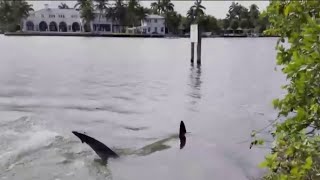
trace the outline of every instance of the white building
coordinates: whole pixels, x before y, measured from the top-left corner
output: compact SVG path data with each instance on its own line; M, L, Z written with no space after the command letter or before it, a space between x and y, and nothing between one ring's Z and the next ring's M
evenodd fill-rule
M140 30L145 34L160 34L164 35L165 33L165 18L163 16L157 15L147 15L144 20L141 21L141 25Z
M23 31L48 31L69 32L77 32L85 30L82 18L80 16L80 11L73 9L66 9L50 8L46 5L44 9L36 11L30 13L29 17L23 20ZM113 24L112 20L107 19L102 15L98 12L94 12L94 20L89 23L93 32L106 33L111 33L113 29L114 24Z
M82 32L86 30L83 19L80 16L80 11L73 9L67 9L49 8L47 4L45 7L46 8L36 11L30 13L29 17L23 20L22 31L40 31L63 32ZM117 23L107 18L99 12L95 10L94 15L94 19L90 23L91 31L95 33L104 33L121 32L123 28ZM161 16L157 15L147 15L145 19L141 21L141 26L136 28L141 32L145 34L165 34L165 18Z
M81 20L79 11L78 11L74 9L67 9L49 8L47 5L45 8L40 10L36 11L30 13L29 17L24 20L23 21L23 26L22 30L25 31L50 31L69 32L73 32L82 31L82 22Z

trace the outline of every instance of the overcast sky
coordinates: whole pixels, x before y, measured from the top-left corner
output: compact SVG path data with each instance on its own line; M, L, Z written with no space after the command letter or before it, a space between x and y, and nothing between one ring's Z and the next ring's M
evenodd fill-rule
M224 1L210 0L212 1L207 0L202 3L206 8L206 14L212 15L218 18L225 18L227 12L229 7L232 2L233 1ZM35 10L38 10L44 7L44 4L49 4L49 7L54 8L55 8L62 2L66 3L67 4L71 7L73 7L76 1L29 1L35 6L33 6ZM183 15L185 15L187 11L194 2L195 1L188 0L190 1L174 1L172 0L175 6L175 10ZM264 10L270 2L266 0L261 0L259 1L235 1L247 7L249 7L253 3L258 5L260 9L260 10ZM155 1L148 1L144 0L146 1L140 1L142 5L149 7L150 7L150 4Z

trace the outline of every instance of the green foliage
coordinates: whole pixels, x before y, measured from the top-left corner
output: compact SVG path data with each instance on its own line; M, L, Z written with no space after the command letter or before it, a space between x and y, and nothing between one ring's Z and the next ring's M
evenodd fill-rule
M230 27L234 30L236 30L239 26L239 21L235 19L234 18L231 22Z
M286 76L289 83L283 87L287 92L284 98L273 100L274 107L279 110L278 116L280 120L276 123L273 133L274 138L274 146L271 153L267 156L261 166L269 169L270 173L264 179L295 179L299 180L320 179L320 139L319 135L320 123L320 38L320 26L319 22L320 10L320 1L286 0L281 1L273 0L267 9L265 16L269 18L270 26L266 33L270 35L277 35L281 36L277 44L277 64L283 66L282 71Z
M202 0L195 0L194 5L191 6L187 13L187 17L190 19L191 23L197 23L204 17L205 13L206 12L204 12L206 8L201 4L202 2Z
M241 19L239 26L243 29L247 28L249 25L248 19Z
M151 8L153 12L153 13L158 14L165 14L171 12L175 11L174 10L174 4L170 1L172 0L159 0L156 2L151 3Z
M83 18L85 26L84 27L85 31L91 31L91 28L90 23L94 18L94 5L92 0L77 0L77 2L74 7L80 9L80 14L81 18Z
M14 31L18 30L17 26L21 26L21 20L26 17L28 16L30 11L33 11L32 6L33 5L28 4L27 1L23 0L16 1L8 0L0 0L0 24L2 25L3 31Z
M169 32L177 34L179 30L179 28L182 18L182 16L175 11L174 10L174 4L170 1L172 0L159 0L156 2L151 3L151 7L152 11L154 14L158 14L164 16L165 18L166 27L167 27Z
M209 15L205 15L204 17L199 20L199 25L201 25L202 26L204 31L207 32L214 32L218 33L221 29L218 24L218 20L214 17Z
M268 20L267 18L263 19L261 19L259 8L256 4L254 4L250 5L249 10L245 7L238 3L232 2L232 3L229 8L227 16L223 21L224 22L222 26L224 30L230 28L236 30L239 26L243 29L251 29L255 30L260 33L264 30L265 30L268 25Z
M165 15L167 27L169 32L171 32L175 34L178 34L179 29L180 25L182 22L182 16L176 12L174 11L172 12L170 12L166 13L166 17Z

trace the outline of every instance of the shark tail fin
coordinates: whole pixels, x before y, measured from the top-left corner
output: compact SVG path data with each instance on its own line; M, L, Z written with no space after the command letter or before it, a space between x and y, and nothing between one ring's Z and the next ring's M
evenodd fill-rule
M186 129L185 125L183 121L180 122L179 136L184 136L186 133L187 132Z

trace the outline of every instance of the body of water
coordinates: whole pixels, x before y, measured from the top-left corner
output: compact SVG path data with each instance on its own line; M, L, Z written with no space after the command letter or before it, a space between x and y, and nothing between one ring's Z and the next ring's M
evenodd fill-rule
M203 40L203 62L201 67L190 65L190 43L188 39L143 39L59 37L0 37L0 179L21 180L81 180L102 179L125 180L175 180L179 179L188 180L238 180L259 178L263 171L257 167L268 150L259 148L249 149L251 130L262 128L275 118L276 114L271 105L272 100L282 95L280 87L285 81L283 75L275 70L276 65L275 38L257 38L227 39L219 38ZM107 166L101 164L95 152L70 132L74 130L84 132L106 144L120 154L120 159L111 159ZM178 132L180 120L185 122L188 133L186 146L180 151L179 147L179 139L173 138Z

